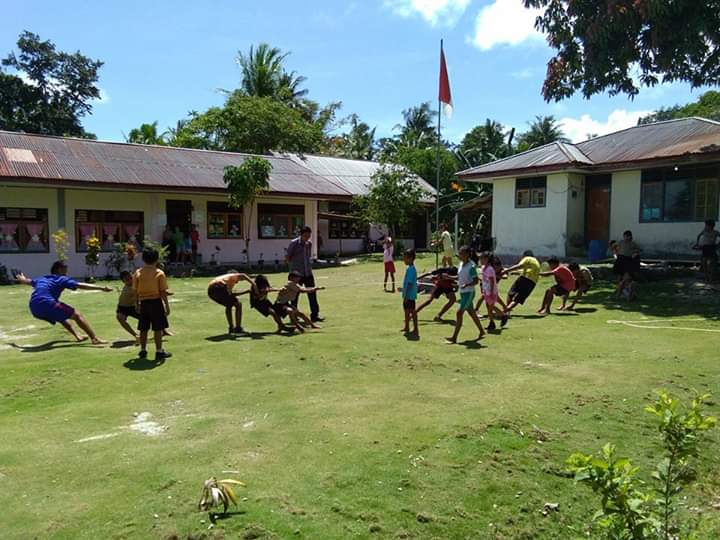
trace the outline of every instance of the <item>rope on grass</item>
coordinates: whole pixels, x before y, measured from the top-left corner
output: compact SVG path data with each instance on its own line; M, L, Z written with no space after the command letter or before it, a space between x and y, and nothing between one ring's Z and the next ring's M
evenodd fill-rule
M690 327L674 326L657 326L653 323L666 323L678 321L687 322L705 321L708 319L700 318L695 319L646 319L638 321L633 321L611 320L605 321L609 324L618 324L634 328L647 329L655 329L678 330L701 332L720 333L720 329L711 329Z

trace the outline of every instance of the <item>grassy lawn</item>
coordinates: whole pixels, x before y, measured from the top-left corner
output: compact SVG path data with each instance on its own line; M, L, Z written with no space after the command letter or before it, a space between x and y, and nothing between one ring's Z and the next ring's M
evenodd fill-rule
M614 303L609 285L599 284L578 313L534 318L547 279L501 333L483 341L444 345L452 326L430 322L442 303L437 301L421 314L420 341L407 341L400 333L402 314L399 295L383 294L381 261L317 272L325 328L305 335L273 335L274 324L244 305L244 325L253 335L227 340L223 309L206 299L206 279L174 279L171 327L178 334L167 341L174 358L151 370L134 360L136 350L113 318L117 293L65 293L63 299L86 314L100 336L115 342L106 348L71 344L63 330L32 319L27 307L29 287L0 287L0 500L3 506L2 539L99 538L574 538L586 535L586 522L599 505L591 492L561 475L565 458L573 451L594 452L609 440L641 466L645 478L658 458L659 441L649 415L641 411L660 387L685 398L695 389L720 396L717 333L694 330L719 330L717 302L687 294L677 297L674 283L645 284L640 301L630 307ZM700 538L720 537L720 472L717 468L720 434L711 432L691 487L686 492L688 513L702 517ZM208 514L196 511L203 481L211 476L238 478L246 483L239 507L209 530ZM159 424L156 436L134 429L142 419ZM644 317L672 319L667 323L612 324L607 321L641 321ZM467 320L459 342L476 337L471 321ZM559 503L559 513L541 514L546 502ZM284 275L271 275L271 284L282 285ZM428 258L419 260L418 271L431 267Z

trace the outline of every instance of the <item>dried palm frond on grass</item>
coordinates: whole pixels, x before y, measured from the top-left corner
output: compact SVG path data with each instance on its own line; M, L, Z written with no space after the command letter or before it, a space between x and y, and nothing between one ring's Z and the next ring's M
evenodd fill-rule
M236 480L230 479L217 480L213 477L204 482L201 499L197 507L202 511L207 511L221 505L223 506L223 513L226 513L228 507L231 502L237 507L237 498L231 486L234 485L245 487L244 483Z

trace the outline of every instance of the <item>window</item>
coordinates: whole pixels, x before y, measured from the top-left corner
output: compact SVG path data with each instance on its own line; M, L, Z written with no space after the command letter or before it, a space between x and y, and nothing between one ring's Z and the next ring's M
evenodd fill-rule
M258 216L259 238L264 239L287 239L296 237L304 224L304 206L300 205L286 205L260 204L258 207Z
M48 231L48 209L22 208L0 208L0 252L32 252L45 253L49 252Z
M86 242L90 237L95 236L101 241L103 251L111 251L116 243L133 243L140 246L143 236L143 212L130 211L76 210L75 216L76 228L76 252L87 252Z
M237 239L242 238L243 234L242 219L242 210L231 208L227 203L221 202L207 202L207 235L209 239Z
M718 186L720 174L718 166L682 167L650 169L642 171L640 210L640 222L699 222L709 219L717 219L718 209Z
M546 177L541 177L516 179L515 202L515 208L546 207Z
M329 219L328 226L329 224L329 238L334 239L355 239L363 237L363 229L359 228L357 220L341 219Z

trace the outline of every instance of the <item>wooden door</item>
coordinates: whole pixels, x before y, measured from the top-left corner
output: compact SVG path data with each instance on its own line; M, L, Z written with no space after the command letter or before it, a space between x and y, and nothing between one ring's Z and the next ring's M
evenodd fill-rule
M595 240L609 241L610 217L610 185L609 178L603 176L599 178L586 177L586 228L585 235L586 243Z

